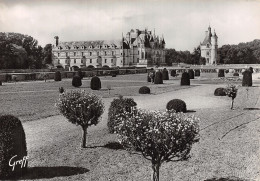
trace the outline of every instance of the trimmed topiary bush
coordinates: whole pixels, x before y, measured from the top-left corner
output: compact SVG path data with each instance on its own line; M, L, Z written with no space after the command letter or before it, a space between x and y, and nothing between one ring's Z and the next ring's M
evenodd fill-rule
M117 131L118 139L121 145L125 148L130 151L130 154L133 150L138 152L145 158L150 161L152 170L151 179L153 181L159 181L160 173L160 168L164 162L187 160L191 156L190 154L193 144L199 141L199 118L192 115L188 115L183 113L175 113L173 110L164 112L160 111L150 111L137 109L131 113L124 112L121 117L117 118L122 122L118 126Z
M163 77L162 72L156 71L158 72L155 72L154 84L163 84Z
M148 73L147 78L147 82L151 82L151 78Z
M94 90L100 90L101 88L101 82L99 77L95 76L93 77L92 77L91 81L90 85L91 83L91 89Z
M62 93L66 90L62 87L59 87L59 93L63 94Z
M139 94L150 94L150 88L146 86L144 86L139 89Z
M0 178L1 180L15 176L18 177L22 176L26 172L28 164L27 150L25 133L22 125L20 120L17 118L11 115L4 115L0 116L0 150ZM16 162L16 161L20 161L21 162ZM11 166L8 165L10 164Z
M235 76L239 76L239 74L240 73L236 72L232 75Z
M174 77L176 76L176 70L171 70L171 76Z
M107 124L109 131L109 133L113 133L117 130L115 128L119 123L119 121L116 121L117 116L125 111L127 112L131 112L132 110L132 108L136 107L137 104L136 103L133 98L123 98L123 96L118 97L120 98L115 98L111 103L108 112L108 120Z
M91 94L81 90L82 91L77 91L65 92L64 94L60 94L59 98L56 104L59 110L63 115L63 116L67 118L69 122L81 126L82 130L82 142L81 146L82 148L86 148L86 143L87 129L92 125L97 125L99 121L100 116L103 114L104 110L104 105L101 98L95 95L96 94Z
M254 72L252 67L250 67L248 68L251 73L253 73Z
M225 74L224 69L219 69L218 76L219 77L225 77Z
M201 70L197 69L195 71L195 76L200 76L200 71Z
M189 77L190 79L194 79L194 71L191 69L188 70Z
M76 87L80 87L82 84L81 77L76 75L76 77L75 75L72 79L72 86Z
M187 111L186 104L183 100L179 99L174 99L172 100L171 100L167 103L166 108L168 110L175 110L177 112L181 112L186 113Z
M60 71L56 71L54 75L54 80L57 81L61 81L61 75Z
M229 73L229 69L227 69L226 68L225 73Z
M185 71L182 75L181 80L181 85L190 85L190 78L188 73L186 72Z
M169 80L169 74L167 69L165 67L162 72L163 78L163 80Z
M214 95L215 96L226 96L226 89L224 88L217 88L216 90L215 88Z
M252 86L252 74L250 70L245 70L243 73L242 87L243 86Z

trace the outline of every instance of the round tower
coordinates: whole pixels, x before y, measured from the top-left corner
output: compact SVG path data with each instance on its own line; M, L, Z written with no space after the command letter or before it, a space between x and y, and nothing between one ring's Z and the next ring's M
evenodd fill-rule
M217 62L217 53L218 45L217 38L218 38L215 32L215 30L211 40L212 45L211 54L211 62L209 63L214 64L218 63Z

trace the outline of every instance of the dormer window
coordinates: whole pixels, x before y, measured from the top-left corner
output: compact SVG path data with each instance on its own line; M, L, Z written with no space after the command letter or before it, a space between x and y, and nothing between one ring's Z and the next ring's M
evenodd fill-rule
M62 48L63 47L59 46L58 49L61 50Z
M206 48L209 48L209 44L205 45L208 47Z
M79 48L77 46L73 46L74 50L75 49Z
M85 49L85 46L81 46L81 49Z
M68 50L71 48L68 46L65 47L67 51Z
M94 47L91 45L90 44L89 49L92 49Z

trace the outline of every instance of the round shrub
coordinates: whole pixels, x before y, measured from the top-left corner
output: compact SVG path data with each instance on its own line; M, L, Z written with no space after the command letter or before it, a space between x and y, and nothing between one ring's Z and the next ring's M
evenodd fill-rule
M225 74L224 69L219 69L218 76L219 77L225 77Z
M123 98L123 96L118 97L120 98L115 98L111 103L108 112L108 120L107 125L110 133L114 133L116 130L116 128L115 128L119 123L119 121L116 121L117 115L118 115L124 112L124 111L131 112L132 108L137 106L135 105L137 105L133 98Z
M81 77L76 75L76 77L75 75L72 79L72 86L76 87L80 87L82 84Z
M189 69L188 74L189 74L189 78L192 79L194 79L194 71L191 69Z
M150 88L146 86L144 86L139 89L139 94L150 94Z
M190 85L190 78L188 73L186 72L185 71L182 75L181 80L181 85Z
M93 77L92 77L91 81L90 85L91 83L91 89L94 90L100 90L101 88L101 82L99 77L95 76Z
M235 76L239 76L239 74L240 73L236 72L232 75Z
M196 69L194 73L195 73L195 76L200 76L200 70L198 69Z
M3 179L11 177L16 176L20 177L21 176L26 172L28 164L27 150L25 134L23 127L20 120L17 118L11 115L3 115L0 118L0 171L0 179ZM24 160L22 159L27 160L22 163L23 164L18 164L14 166L14 162L18 161L19 160ZM12 166L9 166L9 161Z
M183 100L179 99L174 99L172 100L171 100L167 103L166 108L168 110L175 110L177 112L181 112L186 113L187 111L186 104Z
M176 70L171 70L171 76L174 77L176 76Z
M226 68L225 73L229 73L229 69L227 69Z
M163 78L163 80L169 80L169 74L167 69L165 67L162 72Z
M250 70L245 70L243 73L242 86L252 86L252 74Z
M215 96L226 96L226 89L224 88L217 88L216 90L215 88L214 95Z
M54 75L54 80L57 81L61 81L61 75L60 71L56 71Z
M154 84L163 84L163 77L162 72L156 71L158 72L155 72Z

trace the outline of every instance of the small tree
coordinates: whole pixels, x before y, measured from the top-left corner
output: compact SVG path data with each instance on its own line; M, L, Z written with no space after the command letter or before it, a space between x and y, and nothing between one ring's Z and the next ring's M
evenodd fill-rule
M231 109L233 109L234 98L235 99L237 95L237 90L238 90L236 86L232 84L229 84L226 89L225 88L226 94L227 96L232 98L231 105Z
M162 75L163 79L164 80L169 80L169 74L167 69L165 67L162 72L163 77Z
M100 98L98 97L94 94L90 94L84 91L73 91L69 92L65 92L61 94L56 105L61 113L68 119L68 121L74 124L79 125L81 126L83 131L82 140L82 148L86 148L86 142L87 128L92 125L97 125L98 121L104 110L104 106Z
M131 112L124 112L122 116L118 116L118 120L122 123L118 125L117 130L119 141L126 149L130 150L140 151L145 158L151 161L152 165L152 181L159 181L159 170L162 163L170 161L178 161L187 159L191 149L193 143L198 142L198 135L199 131L198 122L199 119L193 116L188 116L182 113L176 113L172 109L166 112L154 111L134 110Z

